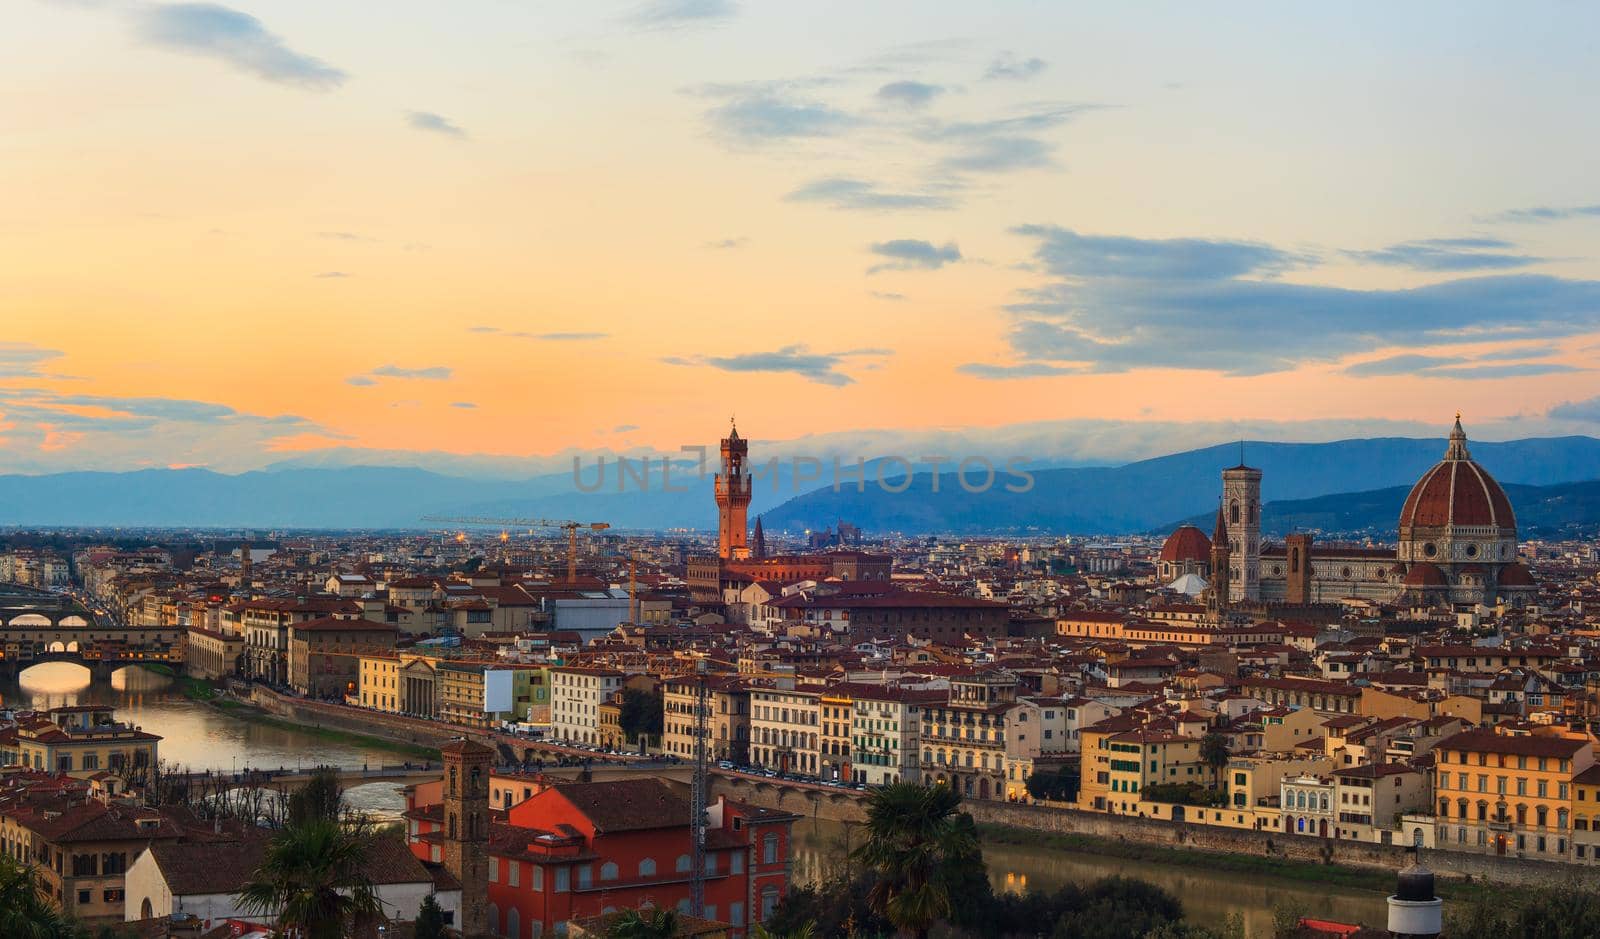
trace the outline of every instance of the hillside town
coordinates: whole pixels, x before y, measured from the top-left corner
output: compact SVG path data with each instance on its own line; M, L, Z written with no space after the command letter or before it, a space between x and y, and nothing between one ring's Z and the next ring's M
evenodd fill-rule
M1398 545L1326 543L1301 532L1272 543L1259 531L1260 471L1226 469L1214 527L1115 540L863 538L843 522L832 538L795 537L748 525L747 444L734 428L722 442L717 541L659 535L462 529L411 533L312 533L190 538L201 550L172 550L173 532L139 546L56 532L67 547L16 543L0 558L0 663L13 671L54 660L172 668L233 700L310 708L381 735L443 727L442 761L406 789L405 832L374 875L384 916L406 922L428 895L469 935L559 935L648 900L742 936L768 918L790 889L792 809L706 793L704 843L692 853L691 796L671 774L703 753L711 777L852 800L897 782L950 788L966 801L1330 842L1407 847L1505 865L1590 866L1600 860L1600 767L1595 756L1600 667L1600 561L1593 544L1520 541L1509 500L1471 455L1458 420L1439 465L1420 478L1401 514ZM236 898L265 845L254 827L156 794L186 770L161 759L160 737L118 720L107 705L7 711L0 735L0 843L6 856L41 863L48 897L84 922L251 923ZM584 766L577 780L551 775L557 766Z

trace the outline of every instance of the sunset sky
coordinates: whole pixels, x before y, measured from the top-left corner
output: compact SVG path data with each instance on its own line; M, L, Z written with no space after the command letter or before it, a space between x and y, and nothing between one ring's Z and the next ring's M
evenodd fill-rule
M533 470L573 452L677 447L715 438L734 412L747 437L844 441L871 456L953 428L969 441L1051 440L1061 456L1119 460L1250 434L1288 440L1395 432L1441 435L1458 408L1480 438L1592 433L1600 426L1600 108L1600 8L1590 4L1289 4L580 2L193 3L13 0L0 47L0 472L200 465L231 472L292 460L450 464L447 454L516 458Z

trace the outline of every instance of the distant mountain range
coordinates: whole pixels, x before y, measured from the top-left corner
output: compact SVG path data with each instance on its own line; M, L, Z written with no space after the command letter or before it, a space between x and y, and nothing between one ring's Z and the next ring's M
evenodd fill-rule
M1262 507L1262 529L1269 536L1299 531L1311 531L1390 538L1395 536L1399 514L1411 487L1401 486L1361 492L1335 494L1306 499L1265 502ZM1542 486L1507 484L1503 486L1515 512L1520 536L1548 537L1591 534L1600 528L1600 480ZM1214 523L1214 514L1203 513L1184 520L1209 533ZM1181 522L1157 530L1166 532Z
M587 492L579 490L570 472L515 480L470 479L403 467L281 468L230 475L199 469L0 476L0 526L53 526L272 528L424 528L423 515L512 515L606 521L620 529L715 528L710 480L688 463L676 464L664 484L658 461L642 487L631 475L619 486L615 462L600 477L591 463L581 469ZM886 492L870 463L863 493L851 482L808 491L786 463L773 478L758 478L750 515L763 514L767 531L821 529L844 519L870 533L1052 533L1107 534L1153 530L1189 516L1203 516L1218 500L1220 470L1240 462L1240 445L1231 443L1118 466L1034 469L1029 492L1007 492L1004 486L1017 480L1000 469L990 490L965 492L953 472L938 475L917 473L903 493ZM1445 452L1443 439L1375 438L1311 444L1247 442L1243 449L1246 462L1263 470L1267 520L1277 504L1355 493L1291 511L1308 518L1331 512L1338 523L1291 526L1354 531L1362 519L1392 527L1400 503L1384 490L1407 487ZM1558 494L1524 497L1511 484L1537 488L1588 481L1600 474L1600 441L1589 436L1471 444L1474 456L1508 488L1519 513L1538 519L1548 505L1549 525L1589 510L1580 486L1563 502ZM1351 498L1370 501L1370 510L1338 504ZM888 487L898 488L908 479L888 473ZM982 482L982 469L969 470L968 484Z
M931 474L918 475L906 492L894 495L870 483L862 493L854 486L810 492L788 501L765 515L768 530L823 528L842 518L870 532L978 534L983 532L1109 534L1151 530L1215 507L1220 494L1220 471L1241 461L1241 445L1231 443L1118 466L1035 470L1033 489L1019 494L1003 490L1004 474L988 492L965 492L952 472L940 475L936 492ZM1243 447L1243 460L1263 470L1263 501L1297 499L1410 485L1444 455L1443 439L1373 438L1308 444L1248 442ZM1474 457L1502 482L1537 485L1584 481L1600 476L1600 440L1590 437L1566 437L1470 444ZM980 482L981 473L969 473L969 483Z

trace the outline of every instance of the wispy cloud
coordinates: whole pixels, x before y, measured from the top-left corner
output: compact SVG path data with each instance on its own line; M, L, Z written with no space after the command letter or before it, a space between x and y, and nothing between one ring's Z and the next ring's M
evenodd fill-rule
M817 82L751 82L747 83L704 85L691 91L702 96L722 99L722 103L711 108L705 116L714 137L733 147L746 148L782 141L833 136L859 125L860 118L807 94Z
M887 301L896 302L904 301L908 298L904 293L883 291L870 291L869 295L876 299Z
M258 460L264 450L283 438L312 434L332 439L342 436L302 417L290 414L268 415L245 413L224 404L176 398L103 396L83 394L61 394L40 388L0 388L0 409L4 414L5 447L0 452L0 467L12 471L36 472L67 468L127 469L148 466L167 466L179 453L187 464L239 465L240 461Z
M468 332L486 335L495 335L507 338L553 342L566 342L591 341L609 338L610 333L594 331L561 331L545 332L515 331L493 326L479 325L468 328Z
M312 276L317 279L345 279L353 276L352 274L342 271L323 271Z
M979 121L950 122L922 131L925 137L948 147L951 151L939 163L946 172L968 173L994 173L1054 166L1056 145L1039 134L1059 127L1090 111L1098 110L1100 105L1061 103L1032 106L1010 116Z
M703 247L712 250L727 250L739 248L744 246L749 243L749 238L745 236L739 236L737 237L727 238L704 243Z
M958 366L958 371L978 378L989 380L1011 380L1082 373L1083 369L1035 362L1006 365L979 363L968 363Z
M883 188L877 182L847 177L827 177L811 181L788 193L784 198L791 202L818 203L832 208L860 211L927 210L944 210L954 208L955 202L947 192L931 191L900 191Z
M254 16L213 3L176 3L135 6L132 13L138 38L149 45L213 59L231 67L271 82L318 91L332 90L342 85L348 77L346 73L314 57L295 51Z
M867 273L872 274L887 270L935 270L962 260L961 252L953 241L940 246L924 240L910 239L898 239L871 245L869 250L874 254L887 260L868 268Z
M27 343L11 342L0 342L0 379L9 378L34 378L49 377L39 369L43 364L63 356L63 352Z
M451 402L451 408L464 409L475 409L479 406L473 402L463 401Z
M1523 267L1540 262L1544 258L1508 251L1516 246L1510 242L1491 238L1443 238L1403 242L1376 250L1344 251L1345 255L1362 262L1436 272L1452 272Z
M638 6L623 19L625 25L641 30L666 30L718 24L733 19L739 12L738 5L730 0L651 0Z
M1564 402L1551 408L1547 416L1552 419L1600 424L1600 397L1594 397L1584 400Z
M1486 217L1486 221L1522 223L1542 223L1582 218L1600 218L1600 204L1589 204L1569 206L1536 206L1508 210Z
M376 239L357 233L345 231L320 231L316 233L317 237L328 240L351 242L372 242Z
M851 360L866 358L881 358L892 354L891 349L865 348L823 353L810 351L804 344L795 344L772 351L728 356L672 356L661 359L665 364L710 367L724 371L744 373L785 373L797 375L816 383L839 387L854 383L854 378L839 369Z
M439 381L449 380L453 374L453 370L446 366L412 367L403 367L391 364L387 364L373 369L367 373L346 378L347 384L359 387L373 386L380 379Z
M1028 80L1042 73L1048 66L1048 62L1038 57L1020 58L1010 51L1005 51L996 56L984 73L984 78L991 80Z
M416 130L448 136L460 139L467 139L467 134L462 128L447 118L437 113L425 111L408 111L407 116L407 122L409 126Z
M1035 241L1034 261L1051 278L1029 289L1006 308L1014 317L1008 338L1018 360L1111 373L1140 368L1202 369L1241 376L1291 369L1308 362L1335 361L1375 347L1412 347L1545 340L1591 332L1600 316L1600 282L1527 274L1460 278L1408 289L1365 290L1280 280L1278 274L1317 263L1315 257L1257 242L1189 238L1160 240L1082 234L1056 226L1024 226L1014 231ZM1552 372L1570 367L1552 363L1489 365L1435 363L1435 377L1489 378Z
M915 108L925 106L947 91L944 86L910 80L903 80L884 84L877 90L876 97L881 101Z

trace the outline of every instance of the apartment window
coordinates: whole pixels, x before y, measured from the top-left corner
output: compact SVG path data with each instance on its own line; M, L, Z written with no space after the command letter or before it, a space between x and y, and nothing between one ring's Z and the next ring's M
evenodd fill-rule
M499 883L499 859L492 857L489 860L489 867L488 874L489 882L494 883Z
M777 862L778 858L778 837L774 834L767 834L763 840L763 863L768 864L773 864Z
M570 889L570 868L562 866L554 869L554 892L568 892Z

